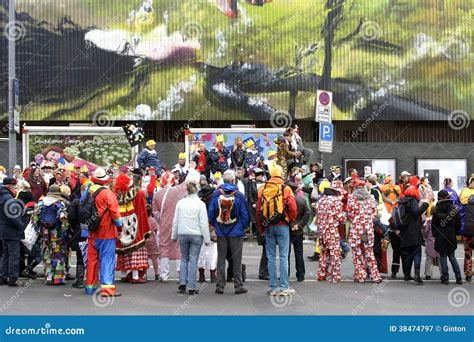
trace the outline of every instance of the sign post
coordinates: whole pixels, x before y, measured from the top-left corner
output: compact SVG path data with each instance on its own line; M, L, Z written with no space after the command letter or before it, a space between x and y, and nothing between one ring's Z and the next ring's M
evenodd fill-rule
M332 123L320 123L319 128L319 149L318 147L319 152L324 153L332 153L333 151L333 142L334 128Z

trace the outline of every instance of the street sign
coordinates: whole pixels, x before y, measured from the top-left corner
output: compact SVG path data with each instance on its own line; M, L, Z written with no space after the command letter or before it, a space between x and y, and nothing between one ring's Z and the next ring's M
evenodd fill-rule
M20 134L20 113L15 107L14 112L14 120L13 125L14 131L18 134Z
M329 123L332 122L332 115L333 97L333 93L329 91L321 90L317 90L317 94L316 109L315 118L316 122L325 122Z
M19 108L19 104L20 88L19 80L15 78L14 77L13 81L14 103L15 108Z
M326 153L332 153L333 151L333 142L334 128L332 123L320 123L319 126L319 149L318 147L319 152Z

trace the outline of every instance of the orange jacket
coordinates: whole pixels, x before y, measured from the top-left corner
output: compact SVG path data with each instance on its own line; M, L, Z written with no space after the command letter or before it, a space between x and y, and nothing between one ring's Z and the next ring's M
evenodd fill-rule
M122 228L122 222L118 202L115 193L108 189L103 190L96 196L95 201L98 213L101 218L101 222L97 231L89 232L89 238L110 239L114 239L118 237L118 232L117 228ZM92 185L89 192L94 193L100 186L98 185Z

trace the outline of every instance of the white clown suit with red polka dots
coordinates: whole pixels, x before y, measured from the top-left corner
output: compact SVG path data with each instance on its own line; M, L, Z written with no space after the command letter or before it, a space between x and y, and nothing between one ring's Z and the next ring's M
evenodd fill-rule
M318 281L331 280L338 283L341 279L341 260L340 239L338 227L345 219L345 215L342 209L342 202L338 192L331 189L326 189L324 194L319 200L316 205L316 224L318 228L320 236L319 240L321 249L319 264Z
M354 280L357 282L364 282L367 276L367 269L369 270L372 280L378 282L381 280L373 250L374 242L374 236L373 219L377 212L377 205L375 200L368 191L364 185L356 188L353 194L349 195L347 206L347 214L351 224L349 235L349 243L352 248L355 271Z

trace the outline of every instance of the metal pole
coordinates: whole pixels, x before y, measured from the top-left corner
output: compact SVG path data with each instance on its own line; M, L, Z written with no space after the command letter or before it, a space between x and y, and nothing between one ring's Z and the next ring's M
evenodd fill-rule
M16 133L14 129L14 111L15 107L14 98L14 85L13 83L16 76L15 69L16 62L15 59L15 42L16 40L9 36L8 43L8 64L9 82L8 87L9 95L8 99L9 113L9 171L12 172L14 166L17 162L16 139ZM15 0L9 0L8 5L9 21L9 25L14 25L15 19Z

